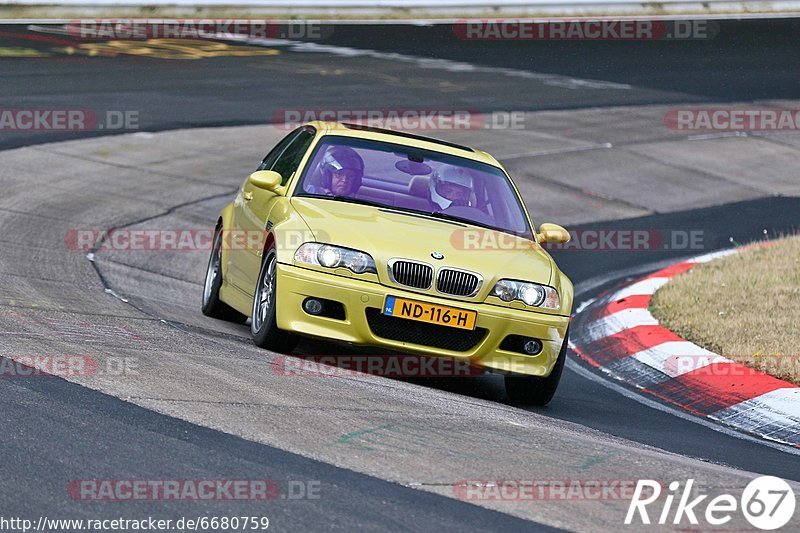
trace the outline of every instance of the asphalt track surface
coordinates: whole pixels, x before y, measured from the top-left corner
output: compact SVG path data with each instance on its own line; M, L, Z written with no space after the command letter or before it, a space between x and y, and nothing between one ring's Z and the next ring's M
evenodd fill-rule
M78 102L91 102L92 109L130 109L140 111L139 130L150 131L188 127L271 123L276 113L286 109L340 108L343 94L351 109L417 109L422 101L427 109L513 110L524 111L654 103L699 103L796 98L800 61L793 43L800 28L798 19L767 20L719 21L713 38L688 40L535 42L521 41L469 41L457 38L451 26L339 25L323 32L326 38L306 40L306 52L284 51L281 57L267 63L255 57L229 57L153 62L146 56L110 57L86 57L91 51L79 49L84 42L59 33L21 31L18 25L0 27L3 47L42 51L48 55L25 60L3 59L2 82L4 106L68 108ZM314 48L328 45L473 64L493 68L469 91L459 91L462 75L454 68L445 78L416 63L376 63L374 68L366 68L345 54L313 55ZM66 138L57 132L18 132L0 139L0 148ZM537 84L503 76L496 69L514 69L555 77ZM632 86L634 90L599 90L582 83L586 80ZM108 132L84 132L94 136Z
M655 103L797 99L798 56L789 44L798 22L790 21L724 23L716 40L673 43L548 43L533 47L517 43L466 43L452 39L443 28L338 28L329 40L331 44L470 62L490 68L533 70L555 76L533 87L529 79L490 72L468 92L445 90L461 82L457 71L448 75L402 62L375 61L366 66L344 55L284 50L276 64L262 64L252 57L226 57L160 62L149 57L89 57L50 50L66 46L56 34L23 31L18 27L2 27L2 47L46 51L48 58L2 58L2 108L79 108L139 110L144 130L264 123L282 109L334 106L345 97L354 109L395 107L456 108L463 106L484 111L557 109ZM73 501L64 495L68 480L84 478L219 478L320 479L325 498L311 501L276 501L263 508L279 529L515 530L545 528L535 523L346 469L163 415L65 380L0 379L3 425L1 440L7 461L0 493L4 515L89 517L144 514L166 518L204 514L256 513L258 504L180 503L163 502L106 504ZM610 435L713 464L800 481L797 456L760 443L736 438L634 401L569 369L551 407L530 411L560 425L563 420ZM722 205L598 223L599 228L702 228L710 236L705 252L754 239L797 230L800 199L774 196ZM556 253L557 261L578 287L602 274L616 273L581 296L586 298L654 263L686 255L686 250L644 253L594 253L589 260L577 253ZM430 394L453 393L472 399L506 403L500 381L427 383ZM35 132L3 134L0 145L5 148L98 135L107 132L62 133ZM598 90L568 81L589 79L631 85L627 90ZM8 239L14 247L25 246L16 234ZM324 70L340 68L350 75L332 75ZM25 275L25 268L5 279Z

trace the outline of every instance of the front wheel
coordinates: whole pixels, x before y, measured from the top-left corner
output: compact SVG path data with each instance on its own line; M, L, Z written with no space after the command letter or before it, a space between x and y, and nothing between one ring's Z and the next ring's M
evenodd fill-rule
M277 325L277 265L275 249L273 248L266 253L257 282L254 297L251 320L251 332L256 345L263 348L280 352L289 352L297 345L297 338L290 333L279 329Z
M222 283L222 260L221 256L222 242L222 228L219 228L215 231L212 249L207 268L204 285L202 303L202 310L203 314L210 317L229 321L242 324L246 322L247 316L237 311L226 304L219 299L219 293Z
M569 329L567 329L558 358L549 376L544 378L535 376L505 375L506 394L512 402L518 404L542 406L547 405L552 399L558 387L565 362L568 343Z

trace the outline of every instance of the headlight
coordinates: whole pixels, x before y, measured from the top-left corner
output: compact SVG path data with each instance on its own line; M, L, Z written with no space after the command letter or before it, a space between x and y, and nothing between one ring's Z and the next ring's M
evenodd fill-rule
M539 307L547 309L560 309L560 303L558 292L554 288L540 284L510 280L503 279L496 283L492 291L491 295L495 296L506 302L510 302L514 300L519 300L532 307Z
M360 251L319 243L305 243L299 247L295 254L294 258L296 262L329 268L347 268L355 273L377 273L376 267L373 258L368 254Z
M340 265L342 261L342 254L339 249L331 246L321 246L317 252L316 257L320 265L329 268L334 268Z

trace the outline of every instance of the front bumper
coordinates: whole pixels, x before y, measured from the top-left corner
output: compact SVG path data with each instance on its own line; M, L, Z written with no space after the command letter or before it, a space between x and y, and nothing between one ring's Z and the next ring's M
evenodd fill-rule
M550 374L560 352L569 322L569 317L519 310L475 302L469 302L433 297L354 278L334 275L300 267L278 263L277 268L277 325L281 329L309 336L359 345L384 347L397 352L449 357L492 370L545 377ZM477 311L476 328L486 329L485 336L473 346L462 351L391 339L376 335L367 318L367 309L382 310L386 295ZM302 308L302 303L308 296L341 302L345 308L345 320L308 315ZM543 346L541 353L531 356L499 349L507 335L520 335L539 339ZM463 330L447 328L445 333L456 335ZM374 319L375 311L370 311Z

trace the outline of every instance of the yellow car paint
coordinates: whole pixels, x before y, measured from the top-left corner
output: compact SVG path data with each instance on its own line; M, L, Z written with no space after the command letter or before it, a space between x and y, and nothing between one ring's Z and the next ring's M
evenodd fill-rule
M264 231L267 227L265 247L275 246L277 259L277 327L303 335L358 345L376 346L406 353L463 358L481 367L535 376L549 376L565 338L572 307L573 285L562 272L539 242L565 234L559 226L551 225L533 241L485 228L472 227L481 242L505 243L488 250L481 246L466 247L452 237L464 226L423 216L411 216L384 208L294 195L298 180L316 144L327 135L351 136L421 148L485 163L505 170L491 155L480 151L468 151L431 141L345 127L335 123L313 122L306 125L317 132L294 174L273 190L259 189L247 179L232 202L224 208L217 223L223 230ZM477 315L476 327L488 330L485 337L468 351L452 351L379 337L371 329L365 314L371 309L380 311L387 295L475 311ZM395 284L389 274L387 263L394 258L405 258L479 273L484 279L476 296L460 297L438 293L434 287L422 291ZM222 250L222 283L220 299L243 314L250 316L264 249ZM356 274L345 268L330 269L295 263L294 253L303 242L327 243L370 253L377 267L377 273ZM505 302L489 294L497 281L504 278L549 285L559 291L560 309L532 308L519 301ZM346 316L344 320L306 314L301 304L309 296L342 302ZM502 339L511 334L539 338L544 346L541 354L530 356L499 349ZM430 258L433 251L445 255L443 262Z

